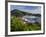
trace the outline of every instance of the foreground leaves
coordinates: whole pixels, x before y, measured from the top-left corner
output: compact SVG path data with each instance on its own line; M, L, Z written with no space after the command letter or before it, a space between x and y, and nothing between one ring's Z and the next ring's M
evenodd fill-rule
M41 30L41 25L37 23L35 24L31 24L25 23L24 25L24 21L22 21L21 17L11 16L11 31L30 31Z

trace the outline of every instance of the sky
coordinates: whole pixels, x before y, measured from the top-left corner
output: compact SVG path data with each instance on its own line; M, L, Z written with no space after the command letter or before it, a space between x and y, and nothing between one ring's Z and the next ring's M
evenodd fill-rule
M41 6L30 6L18 5L12 5L10 6L10 10L12 10L17 9L25 12L37 14L41 14Z

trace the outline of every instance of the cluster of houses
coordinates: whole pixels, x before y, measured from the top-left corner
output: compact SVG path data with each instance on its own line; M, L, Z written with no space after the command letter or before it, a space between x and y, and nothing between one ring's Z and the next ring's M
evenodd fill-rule
M23 16L22 19L24 22L25 23L41 23L41 18L36 16L31 16L25 15L27 16Z

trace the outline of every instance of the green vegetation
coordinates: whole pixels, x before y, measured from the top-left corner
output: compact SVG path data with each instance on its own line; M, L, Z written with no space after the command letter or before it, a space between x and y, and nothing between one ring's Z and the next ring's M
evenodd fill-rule
M41 30L41 25L39 23L31 24L33 23L28 24L30 23L25 23L24 25L24 21L20 18L26 15L30 15L37 16L42 16L39 14L34 14L25 12L15 9L16 10L12 10L11 13L11 24L10 28L11 26L11 31L30 31Z
M24 21L21 21L23 20L19 17L13 16L11 16L11 31L34 31L32 30L36 31L34 30L40 30L41 29L40 24L31 24L25 23L24 25Z

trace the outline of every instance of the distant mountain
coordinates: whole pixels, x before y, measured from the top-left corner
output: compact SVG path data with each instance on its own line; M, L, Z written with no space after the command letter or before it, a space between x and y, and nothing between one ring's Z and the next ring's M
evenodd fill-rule
M11 11L11 15L20 16L28 15L37 16L42 16L39 14L34 14L22 11L18 10L19 9L15 9Z
M22 15L20 16L27 15L31 15L31 13L29 13L22 11L15 9L11 11L11 15L20 15L18 16Z

